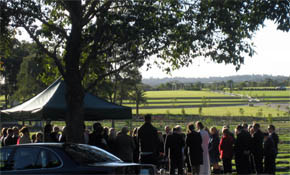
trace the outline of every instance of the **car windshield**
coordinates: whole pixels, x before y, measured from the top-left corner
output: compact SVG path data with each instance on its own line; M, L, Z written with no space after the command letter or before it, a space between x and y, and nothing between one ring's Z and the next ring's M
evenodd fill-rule
M113 155L105 151L94 146L79 144L64 144L64 150L73 160L79 164L84 164L86 165L95 163L108 162L122 162L120 159Z

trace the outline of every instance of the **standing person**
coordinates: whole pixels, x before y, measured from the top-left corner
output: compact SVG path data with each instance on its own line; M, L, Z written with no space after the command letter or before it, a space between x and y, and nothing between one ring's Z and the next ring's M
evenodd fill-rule
M209 148L209 152L210 162L213 167L213 174L220 174L220 168L218 162L220 161L219 158L220 157L219 152L219 145L220 141L218 133L218 129L217 131L216 127L211 127L209 131L210 131L210 135Z
M170 170L170 174L175 174L175 170L178 169L178 175L183 174L183 148L185 145L185 141L182 135L180 134L179 127L175 127L172 134L167 136L167 138L165 144L165 155L170 158L169 159L170 165L169 164Z
M195 128L193 123L189 123L188 126L188 133L186 139L186 145L188 149L188 152L185 153L188 154L188 155L190 163L191 169L192 174L199 174L200 172L200 165L203 164L203 155L202 142L202 138L200 134L200 133L195 131Z
M13 137L12 135L13 139L13 144L17 144L17 142L19 135L19 131L18 127L15 126L11 129L13 129Z
M171 130L170 126L167 126L167 124L164 128L165 134L164 132L163 137L163 138L165 142L167 136L170 134L171 134Z
M135 148L133 154L133 161L134 163L138 163L139 161L139 154L138 139L138 129L137 127L133 129L133 133L132 137L133 135L133 139L135 146Z
M105 126L104 128L103 126L103 138L104 138L106 142L108 142L109 132L109 128Z
M158 149L158 137L157 130L151 123L152 117L150 114L146 114L144 118L145 118L145 123L139 128L138 133L138 139L140 154L140 163L148 164L152 164L157 165Z
M87 144L89 143L89 132L86 128L85 122L83 125L83 131L84 139L84 143Z
M54 140L52 137L51 132L52 134L52 125L50 124L46 124L44 128L44 142L53 142Z
M50 135L51 135L52 142L59 142L59 138L60 134L59 135L60 130L58 126L54 126L53 129L53 130Z
M34 143L42 143L43 141L43 134L41 132L37 132L39 133L36 133L36 139Z
M126 127L123 127L120 134L118 135L117 136L115 141L116 149L116 154L119 158L125 162L133 162L133 152L135 148L135 145L132 137L127 134L129 130L128 131L128 127L124 126Z
M222 137L219 145L220 157L221 158L223 162L224 172L225 174L230 173L232 173L232 163L231 163L233 156L233 148L234 140L230 133L229 129L225 128L224 128L222 132L223 132L223 136Z
M65 126L63 126L62 131L59 137L59 142L64 143L66 142L67 131L67 127Z
M5 147L4 140L7 135L7 129L9 128L4 127L3 129L2 127L1 134L0 140L2 148L4 145Z
M264 135L260 130L260 125L257 123L253 124L254 132L252 139L252 143L251 148L254 158L254 162L256 169L256 173L258 174L262 174L263 172L263 145Z
M7 131L7 135L4 139L4 144L5 146L14 145L13 134L13 129L12 128L8 128Z
M93 124L93 128L94 130L89 136L89 144L95 146L99 147L103 149L108 150L107 142L106 141L103 136L104 136L103 133L103 128L101 124L102 123L97 122Z
M269 137L274 141L275 151L276 155L275 153L275 159L276 159L278 153L278 149L279 137L276 133L275 130L275 126L273 125L269 125L268 127ZM276 163L274 163L274 174L276 170ZM276 162L275 160L273 161Z
M20 136L18 140L18 143L16 144L20 144L31 143L29 131L27 127L25 126L21 128L20 131Z
M165 153L164 149L165 147L165 142L163 138L163 136L161 131L156 132L158 133L158 157L157 161L158 161L157 169L160 169L162 165Z
M34 134L32 134L31 138L31 142L34 143L35 143L36 139L36 133Z
M109 130L108 143L107 141L109 151L113 154L116 154L116 144L115 146L116 137L116 135L117 137L116 132L114 128L110 128Z
M251 174L250 154L251 139L251 135L240 125L239 124L236 128L236 137L234 149L235 155L235 159L237 174Z
M275 163L276 151L275 144L271 136L270 138L268 133L264 133L264 148L263 152L264 160L264 169L263 173L266 174L275 174Z
M196 127L199 131L200 134L202 138L202 142L203 156L203 163L204 164L200 165L200 174L207 175L209 175L211 173L210 170L210 166L209 153L208 148L209 140L209 136L208 132L204 130L204 128L203 124L199 121L196 122Z

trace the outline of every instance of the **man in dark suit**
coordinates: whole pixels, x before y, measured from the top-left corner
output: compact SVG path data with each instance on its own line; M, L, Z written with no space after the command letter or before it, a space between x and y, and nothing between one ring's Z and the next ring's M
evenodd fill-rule
M269 125L268 127L269 137L273 140L275 148L275 153L274 162L273 167L274 165L273 169L274 167L274 172L275 174L276 166L275 160L276 158L278 153L278 149L279 137L276 133L275 130L275 126L273 125Z
M202 138L200 134L200 133L195 131L195 128L193 123L191 123L188 125L188 129L189 133L187 134L186 141L186 146L188 147L188 151L187 153L189 157L192 171L191 169L192 174L199 174L200 166L202 163L203 165L203 150L201 144L202 146Z
M171 134L171 130L170 126L166 126L164 127L165 133L164 132L163 137L164 141L165 141L168 135Z
M103 136L103 128L101 124L102 123L97 122L93 124L93 128L95 130L90 134L89 135L89 144L92 145L99 147L103 149L108 150L108 149L107 143Z
M179 127L175 127L172 134L167 136L167 138L165 142L165 155L168 156L169 156L170 161L170 174L175 174L175 169L178 169L178 175L183 174L183 150L185 145L185 141L184 138L181 133L181 128Z
M157 130L151 123L151 116L152 115L148 114L144 116L145 120L145 123L139 128L138 133L138 139L140 154L140 163L148 164L152 164L157 165L158 151L158 146L159 142Z
M249 157L250 155L251 137L249 133L240 125L238 125L236 129L236 133L237 137L236 137L234 149L235 155L235 159L237 174L251 174Z
M257 123L253 124L254 132L252 139L251 151L252 151L254 157L254 161L256 169L256 173L258 174L262 174L263 172L263 145L264 135L260 130L260 125Z
M270 134L266 133L264 135L264 151L263 149L264 157L264 172L262 173L269 174L275 174L275 163L276 151L275 144L273 140L269 135Z

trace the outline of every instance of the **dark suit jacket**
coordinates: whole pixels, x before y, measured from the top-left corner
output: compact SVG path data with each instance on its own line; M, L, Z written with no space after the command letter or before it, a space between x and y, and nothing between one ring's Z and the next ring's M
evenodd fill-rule
M278 145L279 141L279 137L275 132L273 133L268 137L272 137L271 138L274 142L275 147L277 154L278 152Z
M243 130L242 129L241 133L238 134L236 139L235 142L234 151L236 156L239 156L244 154L244 151L250 151L251 143L251 135L247 132Z
M264 135L259 129L258 131L254 133L252 140L251 150L254 155L258 155L262 156L263 154L262 149L263 151L263 145Z
M202 146L202 138L199 132L194 131L188 134L187 135L186 140L186 144L188 148L188 154L190 158L192 165L199 165L203 163L203 150L201 144Z
M135 144L133 138L131 136L123 134L121 134L117 136L115 142L116 151L116 155L124 161L127 162L133 162L133 152L135 148Z
M264 148L263 152L265 157L274 157L276 154L275 144L272 138L270 137L268 137L266 141L264 143Z
M151 152L157 155L158 149L159 140L158 139L157 129L154 127L153 127L151 123L145 123L139 128L138 133L138 141L140 149L138 149L142 152Z
M165 153L167 156L170 149L170 158L173 159L182 159L183 155L183 149L185 145L185 141L183 136L181 134L173 133L172 135L168 135L166 140L165 143Z

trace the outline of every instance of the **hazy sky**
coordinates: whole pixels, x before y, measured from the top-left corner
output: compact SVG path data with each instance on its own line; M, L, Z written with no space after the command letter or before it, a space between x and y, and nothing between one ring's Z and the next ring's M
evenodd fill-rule
M256 53L253 57L246 57L244 63L238 72L235 71L235 67L231 65L219 64L211 62L208 60L204 60L204 58L197 58L194 62L190 67L186 68L182 68L171 73L171 75L168 75L157 68L156 66L151 69L147 72L145 66L141 68L143 78L147 78L154 77L152 78L175 77L196 77L225 76L235 75L256 74L282 75L286 76L290 76L290 33L288 33L276 30L276 26L273 22L267 21L265 27L258 31L253 39L256 47L255 49Z
M290 76L290 33L288 33L276 30L276 26L272 21L267 21L265 24L266 26L258 31L253 39L256 47L255 49L256 53L252 58L248 57L245 58L244 64L238 72L235 71L235 67L231 65L217 64L203 58L197 58L191 66L187 68L182 68L173 72L169 75L165 73L160 70L155 66L147 71L145 66L140 69L142 73L143 78L147 78L154 77L152 78L175 77L195 77L226 76L234 75L257 74L282 75L286 76ZM31 40L25 31L21 36L17 36L18 39L23 40Z

